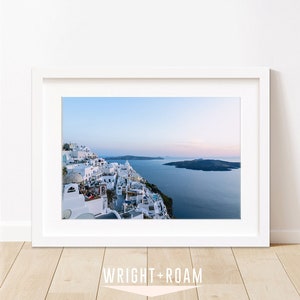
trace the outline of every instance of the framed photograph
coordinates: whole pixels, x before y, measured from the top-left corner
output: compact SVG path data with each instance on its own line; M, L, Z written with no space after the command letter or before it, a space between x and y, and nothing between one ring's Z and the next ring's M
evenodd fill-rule
M265 68L219 69L179 68L111 69L34 69L32 75L32 246L169 246L269 246L269 70Z

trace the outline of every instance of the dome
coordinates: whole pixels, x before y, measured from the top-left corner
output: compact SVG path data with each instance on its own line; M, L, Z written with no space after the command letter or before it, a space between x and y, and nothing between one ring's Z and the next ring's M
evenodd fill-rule
M84 213L76 217L76 219L95 219L94 215L90 213Z
M72 173L66 174L63 178L63 182L64 184L75 183L81 183L83 181L83 177L78 173L70 172Z

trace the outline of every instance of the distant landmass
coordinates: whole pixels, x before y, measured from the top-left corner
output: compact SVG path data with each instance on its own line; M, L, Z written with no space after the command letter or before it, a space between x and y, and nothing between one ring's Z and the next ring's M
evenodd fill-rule
M123 156L107 157L104 159L111 160L158 160L158 159L162 160L165 158L161 157L155 157L141 156L125 155Z
M177 168L182 168L195 170L210 171L230 171L234 169L239 169L240 167L240 162L230 162L221 160L207 159L197 159L193 160L189 160L173 162L165 163L164 165L174 166Z

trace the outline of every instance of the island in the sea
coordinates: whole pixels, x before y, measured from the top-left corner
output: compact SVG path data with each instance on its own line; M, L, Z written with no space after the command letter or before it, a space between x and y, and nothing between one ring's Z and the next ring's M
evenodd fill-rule
M230 171L234 169L239 169L240 167L240 162L230 162L221 160L209 159L203 159L198 159L190 160L171 162L163 164L165 165L174 166L177 168L182 168L194 170L211 171Z
M162 160L165 158L161 157L156 157L140 156L128 155L124 155L122 156L106 157L104 158L107 160Z

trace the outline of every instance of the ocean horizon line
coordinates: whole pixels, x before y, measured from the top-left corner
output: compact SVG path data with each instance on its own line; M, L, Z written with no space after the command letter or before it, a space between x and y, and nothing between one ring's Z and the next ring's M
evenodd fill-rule
M120 157L127 157L125 156L134 157L145 157L161 159L192 159L221 159L219 160L226 159L239 159L239 161L241 157L239 156L200 156L202 155L196 156L181 156L161 155L144 155L138 154L140 155L130 154L110 155L101 155L100 153L96 152L97 156L104 159L110 158L108 159L110 160L114 159L123 160L125 159L117 159Z

